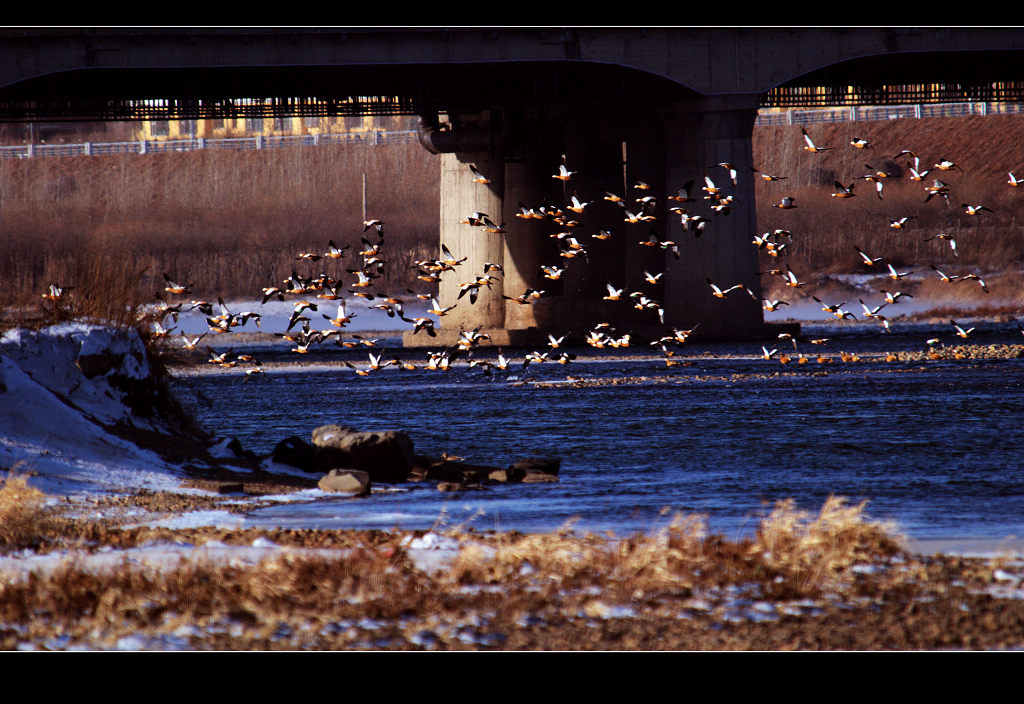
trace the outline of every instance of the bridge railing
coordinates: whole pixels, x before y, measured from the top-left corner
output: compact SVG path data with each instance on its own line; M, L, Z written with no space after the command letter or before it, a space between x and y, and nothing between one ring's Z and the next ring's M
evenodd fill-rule
M235 138L199 138L159 141L113 142L91 142L72 144L40 144L0 146L0 159L69 156L123 154L142 154L164 152L183 152L207 149L269 149L294 146L313 146L329 144L363 144L374 145L415 142L418 138L416 130L405 130L282 136L259 136ZM759 126L809 124L848 121L859 121L1024 113L1024 104L1005 103L968 102L955 103L787 109L776 111L762 111L754 123Z
M90 142L71 144L43 144L0 146L0 159L18 159L39 157L126 154L141 154L165 152L183 152L208 149L233 149L237 150L266 149L295 146L313 146L329 144L361 144L374 145L415 142L418 138L416 130L401 131L383 131L310 135L276 136L263 136L209 139L199 138L159 141L111 142Z
M957 117L975 115L1011 114L1024 112L1024 105L1012 103L967 102L963 103L918 104L883 106L861 106L795 109L785 109L771 112L763 111L758 115L755 124L761 126L776 125L788 125L851 121L886 120L910 118Z

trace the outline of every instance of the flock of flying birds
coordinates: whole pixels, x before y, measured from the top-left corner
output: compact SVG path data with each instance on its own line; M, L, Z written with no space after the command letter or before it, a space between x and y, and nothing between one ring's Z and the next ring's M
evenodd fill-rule
M908 179L924 184L924 203L939 197L951 209L952 186L943 179L962 169L955 161L942 157L929 168L922 167L920 157L913 150L903 149L888 160L906 159ZM890 320L880 311L913 296L897 289L898 283L914 272L897 270L885 255L873 256L854 244L853 249L864 267L882 269L893 282L894 290L880 289L883 298L877 304L858 299L862 310L861 318L877 321L887 333L890 329ZM882 201L885 185L901 175L865 164L866 173L854 178L846 185L836 179L831 197L839 199L852 198L858 180L873 184L874 195ZM792 232L779 229L753 238L754 245L774 256L792 240ZM990 293L987 283L976 273L946 274L933 264L928 264L943 283L954 284L971 281L976 282L986 294ZM857 315L843 308L847 303L828 303L815 296L810 297L839 320L858 320ZM802 127L803 149L811 154L819 154L834 148L816 145L806 129ZM782 275L787 286L801 289L804 285L791 270L774 269L764 273ZM923 241L939 240L948 244L954 256L959 257L956 241L952 235L942 232L925 237ZM960 207L966 215L974 217L993 210L981 204L962 203ZM916 215L908 215L895 220L889 218L889 227L896 230L907 230ZM789 357L777 349L762 348L763 356L768 360L779 354L780 361L787 362ZM858 150L871 149L871 144L865 139L854 137L848 147ZM966 328L951 320L957 336L966 340L975 328ZM784 197L772 207L783 209L796 208L795 198ZM937 358L941 355L932 348L941 342L937 337L927 341L930 356ZM788 302L763 300L765 310L771 311ZM1022 184L1012 172L1008 172L1006 183L1015 189ZM807 358L801 354L798 361L805 362ZM811 340L820 344L824 340ZM791 337L784 334L779 339ZM828 361L819 356L818 361ZM792 340L796 352L796 341Z
M299 252L294 259L308 264L334 262L340 268L347 257L357 258L356 264L343 270L354 278L347 288L338 274L299 275L294 268L289 278L263 289L262 301L293 299L293 311L285 330L273 334L295 345L291 352L305 354L318 344L332 344L342 348L370 347L366 366L343 363L362 377L393 365L401 369L449 370L458 357L466 357L469 367L479 367L485 374L510 369L514 362L499 351L496 361L473 358L473 351L489 337L479 329L460 331L457 345L428 353L428 360L419 364L387 355L376 340L344 333L355 314L349 311L345 297L359 297L411 326L412 332L435 336L438 322L457 305L474 304L503 271L499 264L485 263L481 271L462 276L457 303L443 308L434 295L407 290L408 295L430 303L425 316L407 317L404 308L407 298L374 291L375 282L384 272L384 221L373 219L364 222L360 247L337 246L332 239L324 252ZM557 281L574 261L588 261L588 243L580 217L596 202L583 200L575 190L568 196L568 184L575 175L564 156L552 178L563 182L566 206L519 206L516 217L550 223L559 231L549 236L556 241L559 261L543 265L538 275ZM736 197L726 193L725 183L738 184L740 175L731 164L724 162L708 167L699 192L691 180L665 199L672 203L666 210L679 218L683 230L699 238L715 216L727 215ZM216 337L237 331L251 321L259 328L262 315L256 311L231 311L220 297L216 303L190 299L192 285L179 283L164 272L165 294L184 297L178 304L162 303L158 312L162 321L196 309L205 316L209 331L193 338L180 331L181 346L195 351L208 335ZM894 289L910 272L899 271L883 256L874 256L852 245L865 267L887 270L894 290L881 289L884 299L877 303L860 300L862 318L877 321L888 332L891 323L881 311L913 296ZM952 187L932 173L940 171L944 179L961 167L944 157L925 170L917 153L904 149L890 159L906 159L911 180L925 183L931 173L931 183L923 188L924 203L939 197L951 208ZM657 199L646 182L636 179L628 196L605 191L600 198L619 207L624 224L636 225L654 222ZM442 243L439 258L414 262L419 280L435 285L443 275L456 276L467 257L458 257ZM664 324L664 306L643 289L632 292L607 280L605 301L624 301L640 311L651 311ZM884 186L898 175L865 165L868 171L845 185L836 180L832 198L852 199L858 179L873 184L874 196L882 199ZM633 333L619 333L609 323L600 323L586 333L585 342L596 349L630 347ZM208 348L210 363L228 368L245 365L245 380L264 372L254 356ZM549 335L547 350L526 353L521 366L551 361L568 365L576 356L561 349L566 336ZM695 332L696 327L686 330L676 328L649 343L661 349L667 367L683 363L674 352ZM760 297L742 283L722 287L706 276L712 295L721 300L734 295L750 295L769 312L789 302ZM783 257L794 233L778 229L753 237L752 244L772 257ZM460 223L501 235L506 230L485 213L475 212ZM658 248L680 259L678 243L659 237L653 229L637 245ZM988 294L987 284L975 273L948 275L931 265L939 279L952 285L973 280ZM788 288L801 289L807 284L789 269L772 269L758 274L780 276ZM857 315L843 308L847 302L831 303L811 297L839 320L859 320ZM547 292L528 287L521 295L502 297L518 305L530 305ZM808 361L792 335L782 333L778 342L792 342L797 364ZM804 128L804 150L815 155L833 149L815 144ZM788 353L762 346L763 358L790 362ZM965 203L961 206L970 217L992 211L983 205ZM752 177L768 182L784 181L786 176L770 175L751 167ZM609 227L589 235L596 242L621 236ZM156 337L172 339L172 329L157 321L151 333ZM641 277L645 283L656 287L664 273L644 270ZM944 232L927 237L946 242L958 257L957 242ZM888 221L892 229L907 229L915 215ZM784 196L772 206L784 210L798 207L793 197ZM469 165L475 183L487 184L491 181L473 165ZM848 147L862 151L872 147L865 139L853 138ZM43 298L57 302L64 292L55 284ZM707 204L707 216L690 212L699 197ZM960 338L967 338L973 329L951 322ZM312 329L317 315L330 323L330 330ZM1016 189L1021 184L1010 171L1007 183ZM808 341L823 346L827 338ZM818 362L830 361L827 356L817 355Z

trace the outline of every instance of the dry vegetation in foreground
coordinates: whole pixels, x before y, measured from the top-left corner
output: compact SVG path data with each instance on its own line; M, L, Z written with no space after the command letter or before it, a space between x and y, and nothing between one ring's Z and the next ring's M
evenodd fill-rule
M23 548L37 549L41 541L57 537L54 530L55 524L54 518L42 509L47 496L41 491L29 485L26 478L22 476L9 475L0 489L0 553Z
M87 568L84 555L51 572L4 578L0 585L0 646L5 648L252 649L484 650L669 649L890 649L1019 647L1024 639L1024 609L1019 600L995 599L983 592L998 562L909 556L889 527L867 520L863 508L832 497L816 517L799 511L789 502L778 504L751 539L734 542L709 534L702 518L678 516L660 530L623 539L605 535L576 535L568 527L557 534L481 533L457 529L445 534L461 548L456 558L436 572L423 571L410 556L410 542L423 531L247 531L91 528L72 539L22 529L4 544L4 552L63 539L95 551L103 543L124 548L174 540L249 545L260 535L284 546L332 548L325 552L288 552L254 565L223 561L181 561L176 567L159 569L126 562L106 571ZM22 481L10 481L0 492L0 505L20 504L22 515L46 516L39 494L26 494Z

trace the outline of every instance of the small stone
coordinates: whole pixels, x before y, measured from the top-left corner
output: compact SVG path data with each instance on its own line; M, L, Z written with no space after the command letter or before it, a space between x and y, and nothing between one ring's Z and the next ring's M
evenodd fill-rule
M510 481L510 471L505 469L498 469L492 471L487 475L487 479L490 481L502 483L506 483Z
M531 470L526 471L525 475L521 482L525 483L559 482L559 479L557 475L551 474L538 470Z
M356 495L362 495L370 493L370 475L366 472L361 470L336 468L331 470L319 480L318 486L321 490L329 492L346 493Z
M482 485L473 483L455 482L439 482L437 489L440 491L448 492L455 491L465 491L472 490L477 491L486 489Z

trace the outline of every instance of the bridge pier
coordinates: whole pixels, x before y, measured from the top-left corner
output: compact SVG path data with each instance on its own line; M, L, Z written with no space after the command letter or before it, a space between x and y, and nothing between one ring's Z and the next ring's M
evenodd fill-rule
M722 337L737 337L765 334L761 301L738 290L724 299L716 298L706 280L710 279L722 289L741 283L760 298L761 290L757 249L751 243L757 229L752 148L752 132L759 99L753 96L680 101L662 113L666 138L665 160L671 194L688 180L695 179L694 194L698 202L682 205L692 212L703 214L711 220L703 234L684 231L680 218L670 213L668 236L680 244L680 259L670 263L665 277L667 297L673 304L666 309L667 323L688 328L699 321L702 333ZM727 194L736 197L728 214L717 214L710 210L703 190L705 173ZM716 164L725 162L737 171L737 185L731 183L727 169Z
M498 279L478 289L475 303L471 303L470 291L461 286L484 275L484 267L488 262L502 267L505 260L502 234L488 233L482 228L462 223L475 212L487 214L497 225L502 222L504 207L504 160L492 160L488 152L440 154L440 190L443 195L440 206L440 243L445 244L457 259L466 258L454 271L443 272L438 287L438 301L442 307L456 306L441 319L441 329L472 330L478 326L490 329L505 327L505 312L502 273L490 272ZM486 184L474 182L471 163L492 182ZM438 257L442 257L439 246Z
M757 97L696 98L642 111L606 109L552 111L544 116L514 119L507 114L485 115L442 132L450 151L441 153L440 239L457 258L467 258L455 270L441 274L439 302L456 308L439 320L438 338L405 334L407 346L455 344L461 331L480 327L494 345L542 344L550 333L580 342L597 323L609 323L620 332L650 338L699 324L701 337L762 337L774 331L763 322L757 251L750 242L756 226L751 134L757 110ZM685 231L667 198L692 179L691 202L679 205L711 220L704 231ZM485 261L501 265L500 281L481 288L475 305L466 294L459 299L460 285L482 275ZM713 213L702 189L705 172L734 200L727 214ZM520 204L528 208L561 207L562 220L519 218ZM474 212L485 213L505 231L498 234L463 222ZM641 213L643 196L654 196L654 205L646 210L656 221L626 222L626 212ZM638 310L629 295L635 291L663 304L662 321L655 307ZM741 282L754 296L740 290L723 299L713 297L708 278L724 289ZM641 246L652 234L660 241L671 240L678 245L678 259L670 247ZM605 301L606 282L624 290L621 301ZM529 289L545 292L529 304L514 301ZM564 157L572 176L567 182L554 178ZM582 214L568 210L573 194L588 204ZM474 164L491 182L476 183L468 164ZM719 162L729 162L738 172L735 186ZM544 276L542 265L565 270L557 279ZM587 252L569 258L571 238ZM593 238L603 227L614 231L610 240ZM644 270L662 277L654 284L644 281ZM622 204L603 199L607 191L623 197ZM635 187L642 180L649 189Z

